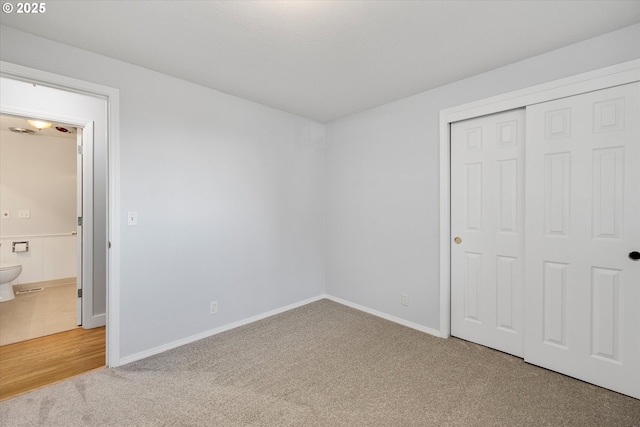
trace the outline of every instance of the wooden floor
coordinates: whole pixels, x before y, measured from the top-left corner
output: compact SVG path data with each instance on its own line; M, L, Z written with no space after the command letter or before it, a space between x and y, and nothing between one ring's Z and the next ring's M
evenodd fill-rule
M47 385L105 366L105 354L106 344L105 327L86 330L79 328L65 332L0 347L0 401L4 400Z

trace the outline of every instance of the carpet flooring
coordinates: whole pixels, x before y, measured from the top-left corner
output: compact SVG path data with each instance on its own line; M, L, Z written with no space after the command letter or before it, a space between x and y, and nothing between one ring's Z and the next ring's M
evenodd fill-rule
M525 363L520 359L458 339L440 339L326 300L322 300L119 368L96 371L0 403L0 424L6 426L429 426L640 426L640 401Z

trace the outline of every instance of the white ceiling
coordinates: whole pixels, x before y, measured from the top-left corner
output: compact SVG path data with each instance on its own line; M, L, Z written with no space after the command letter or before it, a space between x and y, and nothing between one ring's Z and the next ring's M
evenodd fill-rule
M339 118L633 24L640 21L640 1L558 1L389 1L46 1L46 13L38 15L1 14L0 23L14 28L141 66L322 122Z

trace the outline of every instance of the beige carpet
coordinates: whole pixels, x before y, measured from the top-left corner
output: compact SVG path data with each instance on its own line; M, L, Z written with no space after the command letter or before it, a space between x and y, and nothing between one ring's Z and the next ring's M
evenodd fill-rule
M8 426L400 426L640 426L640 401L527 364L520 359L454 338L445 341L328 301L324 300L119 368L97 371L0 403L0 424Z
M66 331L77 327L76 296L76 283L45 287L43 291L16 295L16 299L0 303L0 346ZM42 284L32 283L21 288L37 288Z

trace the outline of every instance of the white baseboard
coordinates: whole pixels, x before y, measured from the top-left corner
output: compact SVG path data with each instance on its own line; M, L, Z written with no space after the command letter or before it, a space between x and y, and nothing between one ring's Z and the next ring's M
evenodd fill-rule
M301 301L260 314L210 330L178 340L137 353L119 359L117 364L111 365L113 367L121 366L182 346L242 326L291 310L320 300L325 298L325 295L319 295L302 301Z
M355 303L330 295L324 295L325 298L335 302L355 309L393 322L405 326L437 337L441 337L440 331L408 321L404 319L381 312Z
M37 282L26 283L14 284L13 287L14 291L27 290L29 289L42 287L44 288L56 286L69 285L69 284L76 285L76 277L70 277L68 278L56 279Z
M323 294L282 307L210 330L178 340L121 358L112 367L122 366L187 344L233 329L291 310L323 299L327 299L335 302L355 309L393 322L434 336L440 337L440 331L411 322L358 304L331 295Z

